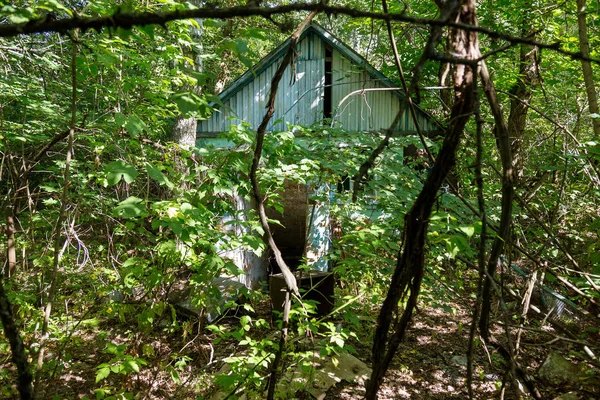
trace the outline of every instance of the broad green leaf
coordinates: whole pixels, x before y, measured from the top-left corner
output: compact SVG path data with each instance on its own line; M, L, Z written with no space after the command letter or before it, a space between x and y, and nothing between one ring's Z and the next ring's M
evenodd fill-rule
M111 371L115 373L120 373L124 372L124 370L123 365L119 364L115 364L117 365L112 365L110 368Z
M139 29L147 35L148 35L151 40L154 41L155 39L154 29L154 25L144 25L137 28Z
M160 184L163 185L167 186L169 188L173 188L174 185L169 180L161 171L161 170L155 167L150 164L147 164L146 167L147 172L150 178L151 178Z
M117 125L121 127L124 126L127 121L125 115L119 112L116 112L114 116L115 122Z
M173 100L176 104L181 114L185 115L189 113L195 112L199 112L201 118L205 118L209 115L211 110L206 99L198 94L191 92L181 92L173 96Z
M248 51L248 46L247 41L241 38L239 38L235 40L235 49L238 54L242 54Z
M107 165L105 168L106 177L110 186L115 185L119 183L123 179L126 183L131 184L136 178L138 174L137 170L131 165L126 163L121 160L117 160Z
M29 21L29 18L26 17L22 15L17 14L13 14L9 16L9 19L11 23L18 24L25 23Z
M174 383L179 384L181 381L177 370L173 368L169 368L170 374L172 379Z
M115 34L119 37L123 39L124 41L128 41L130 38L132 34L132 30L130 29L126 29L119 27L117 27Z
M137 373L141 372L140 371L140 368L136 360L128 360L127 363L131 369Z
M97 383L101 381L107 377L110 373L110 368L108 367L104 367L100 369L99 369L97 373L95 382Z
M243 242L249 246L257 256L261 256L263 252L265 247L264 242L261 237L253 235L247 235L242 238Z
M139 133L146 129L146 124L138 117L134 115L132 115L127 119L126 128L132 137L134 137Z
M141 215L145 210L145 205L143 204L143 200L134 196L131 196L120 203L113 211L113 215L124 218L128 219L137 217Z
M472 237L475 232L475 227L473 226L468 225L464 226L460 226L459 229L461 231L467 235L468 237Z
M43 9L50 11L59 11L64 12L70 16L72 16L72 11L56 0L44 0L37 3L38 8Z
M59 190L60 189L51 184L46 184L48 185L40 185L40 188L50 193L54 192L58 192Z

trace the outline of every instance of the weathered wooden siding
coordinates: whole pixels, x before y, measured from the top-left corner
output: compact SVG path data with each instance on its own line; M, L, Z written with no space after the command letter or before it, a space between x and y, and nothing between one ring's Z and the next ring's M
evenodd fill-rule
M295 64L295 79L292 79L292 68L288 66L280 82L275 105L275 113L268 128L278 130L285 129L285 122L292 124L309 125L321 120L323 115L324 67L324 44L317 35L309 34L299 44L298 57ZM265 108L269 93L271 81L280 63L275 61L251 80L248 84L241 88L229 98L224 100L225 107L215 113L207 120L199 121L198 126L199 137L204 133L208 135L229 130L230 126L246 121L256 130L265 113Z
M401 106L401 98L391 90L389 90L389 86L368 74L362 67L354 64L349 60L345 58L337 51L333 51L332 68L332 86L333 119L348 131L373 131L389 129ZM399 127L400 131L407 133L415 133L416 129L410 113L407 109L403 114ZM416 113L423 131L436 130L426 115ZM380 89L372 91L368 89Z
M300 40L294 71L288 65L280 83L275 105L275 113L269 125L268 130L283 130L288 123L309 126L323 119L325 84L325 46L332 46L332 78L331 101L332 117L340 126L349 131L375 131L389 128L401 106L401 96L389 88L392 84L389 80L371 67L365 65L361 58L326 32L317 33L313 29ZM214 137L217 133L229 130L232 124L236 125L245 120L254 130L258 127L264 115L272 78L286 49L282 47L273 59L259 65L254 74L247 73L220 96L225 105L207 120L198 122L198 137ZM409 134L417 132L409 111L405 111L399 125L399 131ZM419 110L417 116L421 129L426 132L438 130L429 115Z

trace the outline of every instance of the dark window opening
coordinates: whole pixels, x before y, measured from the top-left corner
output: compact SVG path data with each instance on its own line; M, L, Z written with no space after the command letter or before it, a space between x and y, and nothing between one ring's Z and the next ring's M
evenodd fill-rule
M332 48L329 46L325 46L325 74L324 101L323 116L327 119L332 117Z
M342 193L351 189L351 177L347 175L343 175L345 176L340 177L337 184L337 191L338 193Z

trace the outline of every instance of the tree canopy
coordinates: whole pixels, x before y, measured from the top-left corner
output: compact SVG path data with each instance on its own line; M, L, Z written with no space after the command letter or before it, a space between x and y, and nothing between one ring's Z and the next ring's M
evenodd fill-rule
M72 1L0 2L0 187L4 238L1 243L0 316L2 321L0 387L2 398L239 398L303 398L314 390L321 359L337 367L350 353L370 367L364 378L330 389L326 398L342 398L343 385L354 388L345 398L489 398L511 393L512 398L548 398L561 393L561 386L537 372L550 350L563 354L585 372L576 388L583 397L597 396L600 304L600 127L596 83L600 61L600 21L595 4L548 1L456 1L367 2L359 0L308 2L217 1ZM281 120L282 129L270 132L277 90L285 90L284 70L296 62L299 35L312 20L334 34L395 83L403 97L400 113L389 129L373 132L349 132L326 112L318 123L308 127ZM308 225L315 224L315 213L326 215L327 251L319 255L330 267L336 282L333 311L322 316L292 269L310 270L306 250L300 265L292 265L273 233L286 212L285 189L291 184L307 188ZM220 92L289 37L282 61L274 68L260 125L234 124L214 141L196 138L196 123L222 111ZM433 370L418 366L439 362L409 357L421 347L424 355L436 354L433 342L466 356L458 361L454 353L438 364L447 376L443 391L423 386L421 395L397 375L416 376L414 382L433 379ZM281 312L272 312L264 272L256 285L244 265L261 259L283 273L286 300ZM440 127L436 135L424 133L417 122L416 107L431 113ZM403 111L411 115L417 131L399 135L396 124Z

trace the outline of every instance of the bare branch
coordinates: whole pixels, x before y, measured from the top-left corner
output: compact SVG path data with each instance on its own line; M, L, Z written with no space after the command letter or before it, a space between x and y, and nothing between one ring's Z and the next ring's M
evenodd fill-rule
M285 262L277 245L274 240L269 227L265 207L265 199L261 192L257 177L257 173L261 157L265 134L269 123L275 111L275 102L279 84L286 69L293 61L295 51L295 47L301 34L304 29L317 13L314 10L299 26L290 39L288 49L273 77L271 83L269 98L266 108L267 110L257 130L256 137L256 142L253 159L249 175L251 181L253 193L262 227L265 232L268 244L275 256L276 261L280 268L288 288L291 292L299 298L300 296L297 286L296 280L290 269Z
M488 261L487 274L493 277L497 264L504 249L505 243L509 242L512 219L512 204L514 195L512 161L510 142L508 134L508 129L499 104L495 88L489 74L485 61L481 61L479 73L483 84L484 92L493 114L496 126L494 131L498 144L498 150L501 156L502 168L502 186L501 217L497 235L494 241ZM484 341L488 341L489 333L489 321L491 302L491 283L489 279L485 279L482 295L482 306L481 315L479 323L479 329Z
M65 33L73 29L78 28L84 31L92 29L99 31L105 28L118 28L129 29L136 26L155 25L165 26L169 22L186 19L225 19L239 17L259 16L269 19L276 15L288 14L293 12L306 11L331 15L345 15L355 18L367 18L378 20L404 22L424 26L445 26L486 35L492 38L506 41L514 45L519 44L525 44L555 51L576 60L588 61L600 65L600 60L586 56L579 52L574 52L563 49L561 42L549 43L538 42L532 39L515 36L484 27L457 22L447 22L436 19L431 19L409 16L404 13L384 13L360 10L350 7L332 6L321 3L300 3L269 7L252 7L242 6L219 8L206 7L189 10L177 10L165 12L122 13L118 11L110 16L81 18L77 16L70 18L56 20L46 17L19 24L6 24L0 25L0 37L12 37L24 34L51 32Z

